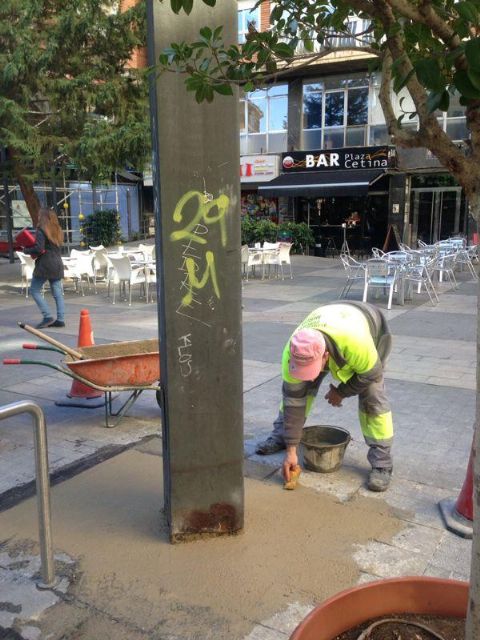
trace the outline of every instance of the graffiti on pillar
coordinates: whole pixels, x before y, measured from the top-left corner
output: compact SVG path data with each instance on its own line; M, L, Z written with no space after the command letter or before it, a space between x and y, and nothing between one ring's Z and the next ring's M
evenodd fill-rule
M192 336L190 332L188 334L181 336L178 340L177 352L178 356L178 360L180 367L180 372L183 377L189 377L192 372L192 357L193 359L192 350Z
M215 198L206 192L194 191L188 191L178 202L173 213L173 221L177 224L182 226L171 233L170 238L172 242L182 242L182 262L179 270L182 274L180 289L182 295L179 306L176 311L180 315L188 317L207 326L211 325L194 312L206 303L212 312L215 308L215 300L221 300L221 293L218 282L215 252L211 245L211 233L218 230L222 247L226 247L227 237L226 216L231 201L224 193Z

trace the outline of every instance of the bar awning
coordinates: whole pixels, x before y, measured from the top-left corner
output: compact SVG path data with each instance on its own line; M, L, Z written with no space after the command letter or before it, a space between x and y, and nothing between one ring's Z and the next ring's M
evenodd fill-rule
M365 195L372 184L385 174L385 170L371 169L363 169L359 170L332 170L321 172L303 172L287 174L283 174L264 185L258 187L258 194L268 197L289 196L321 197L350 195Z

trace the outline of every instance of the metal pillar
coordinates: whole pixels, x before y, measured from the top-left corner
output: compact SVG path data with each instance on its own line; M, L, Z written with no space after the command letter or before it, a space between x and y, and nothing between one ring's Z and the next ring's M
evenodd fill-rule
M193 93L187 92L182 75L167 73L151 80L154 206L157 224L156 247L161 369L163 392L163 436L165 509L172 542L208 535L230 534L242 529L244 512L243 457L241 292L238 97L217 96L212 104L197 104ZM149 64L153 65L162 49L172 42L192 42L198 39L199 28L223 24L225 40L235 43L237 38L237 0L224 0L213 8L197 1L190 16L173 14L168 3L148 0L148 36Z

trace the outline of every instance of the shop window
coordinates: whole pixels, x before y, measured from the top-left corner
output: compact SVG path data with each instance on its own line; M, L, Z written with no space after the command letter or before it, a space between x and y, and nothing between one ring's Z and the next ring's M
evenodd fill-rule
M267 89L254 91L244 95L240 103L241 114L240 119L241 133L246 135L246 139L241 141L242 149L247 149L246 153L251 154L255 153L278 152L287 151L288 103L288 84L271 86Z
M238 19L238 39L239 43L244 43L250 27L260 31L260 7L255 8L255 1L250 2L239 2Z
M266 151L266 135L260 135L252 135L248 136L247 149L247 155L252 155L261 154Z
M327 77L321 82L305 83L303 93L303 145L304 149L333 148L346 146L364 146L368 122L369 104L369 82L367 77L358 75L350 78L340 77ZM317 134L314 130L321 130Z
M286 131L282 133L269 133L268 138L268 151L272 153L280 153L284 152L287 148L287 133Z
M366 126L355 126L353 127L347 127L346 132L346 138L345 142L346 146L364 146L365 142Z
M303 130L303 143L302 148L306 150L313 150L322 148L322 131L319 127L318 129Z
M324 140L323 147L326 149L339 148L344 146L344 131L345 131L343 127L339 127L337 128L325 129L324 134Z
M240 154L242 155L246 155L248 154L247 145L248 139L246 135L241 135L240 138Z
M370 128L369 145L378 146L385 145L390 143L390 137L386 125L378 125L372 126Z
M356 89L350 89L348 92L348 102L347 125L360 125L368 123L368 95L369 91L367 87L366 88Z
M325 112L324 121L325 127L340 126L344 124L344 103L345 99L344 92L330 92L325 94Z
M456 141L468 139L469 135L466 124L466 120L463 116L462 118L447 118L446 127L446 132L451 139Z
M311 90L304 93L303 102L303 125L304 129L314 129L316 128L321 129L322 123L322 113L323 95L322 91L313 91Z

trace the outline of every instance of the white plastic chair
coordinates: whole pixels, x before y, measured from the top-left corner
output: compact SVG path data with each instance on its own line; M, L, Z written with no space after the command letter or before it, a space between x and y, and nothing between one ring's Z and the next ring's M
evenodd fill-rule
M145 291L146 301L148 301L148 292L147 288L148 284L144 266L139 266L135 267L127 256L118 257L110 256L108 258L112 268L109 274L108 283L110 287L110 281L113 285L113 299L112 304L116 303L116 285L119 284L120 286L128 284L129 290L129 306L131 306L131 291L132 285L139 284L145 286Z
M256 266L262 267L262 279L264 275L263 252L261 251L249 251L247 266L246 277L246 281L248 282L249 271L251 268L254 275Z
M94 286L96 291L96 286L98 278L103 278L106 282L109 266L107 258L107 251L104 247L94 249L93 260L93 270Z
M247 244L241 246L241 257L242 273L242 277L245 277L247 273L247 268L249 257L249 248Z
M349 255L345 254L341 254L340 257L345 270L347 279L343 288L339 296L340 299L347 295L352 285L356 282L360 282L364 283L365 277L365 264L359 262Z
M275 266L275 276L278 277L278 270L280 269L282 281L285 279L284 272L284 265L288 265L290 269L290 279L293 279L293 275L290 258L290 251L293 243L277 243L277 245L270 249L264 246L268 243L264 243L263 254L263 262L264 266Z
M146 261L155 259L155 246L154 244L150 245L140 244L139 243L138 250L144 254L144 258Z
M20 261L21 265L21 294L25 289L25 297L28 298L29 290L30 283L32 278L35 265L34 259L29 255L19 251L15 251L16 254Z
M93 246L91 245L90 244L89 249L96 252L99 251L106 251L106 248L101 244L97 246Z
M80 285L82 296L85 296L83 282L84 277L86 278L88 290L90 287L90 281L93 280L95 294L96 292L96 287L95 272L93 263L95 255L92 251L82 251L72 250L70 256L76 260L70 265L68 265L68 269L72 277L77 279Z
M265 241L263 244L263 249L266 250L274 250L279 248L279 243L272 243Z
M367 302L368 290L370 288L388 290L388 297L387 310L391 309L393 294L395 288L397 284L397 271L400 267L381 258L372 258L367 261L365 270L364 283L363 302Z

